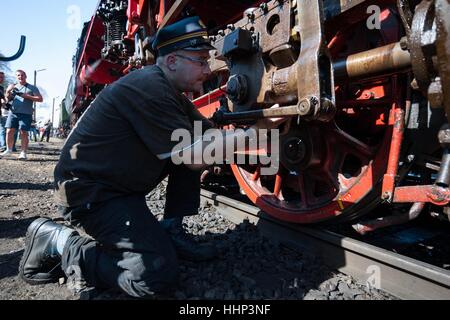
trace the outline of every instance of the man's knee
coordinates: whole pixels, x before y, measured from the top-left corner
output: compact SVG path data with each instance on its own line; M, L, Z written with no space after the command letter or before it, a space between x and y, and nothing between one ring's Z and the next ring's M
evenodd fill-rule
M177 261L169 257L160 256L155 258L143 257L139 255L138 262L136 261L119 276L119 287L131 296L142 298L158 294L163 294L171 292L176 286L178 282L179 270Z

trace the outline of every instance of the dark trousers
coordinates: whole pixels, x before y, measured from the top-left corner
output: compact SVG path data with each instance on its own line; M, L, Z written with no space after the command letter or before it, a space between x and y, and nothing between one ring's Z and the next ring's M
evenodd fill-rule
M145 297L157 293L163 293L173 289L178 279L178 263L175 251L169 237L146 205L145 194L119 197L100 203L94 203L72 208L63 208L63 216L76 227L82 227L91 238L79 236L70 237L64 249L62 257L62 267L68 278L68 285L79 282L92 286L103 288L114 288L119 289L133 297ZM166 195L166 202L164 218L171 218L197 214L200 201L200 173L189 169L184 166L169 165L165 173L169 173L169 178Z
M46 139L46 142L49 142L50 134L50 130L45 130L42 134L40 141L43 142L45 136Z

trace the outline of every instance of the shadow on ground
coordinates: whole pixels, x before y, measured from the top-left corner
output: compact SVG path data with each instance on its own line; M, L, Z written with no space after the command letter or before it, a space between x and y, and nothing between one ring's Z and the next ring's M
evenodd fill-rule
M5 182L0 182L0 190L40 190L45 191L50 190L54 188L54 186L53 182L49 182L41 184L31 183L25 183Z

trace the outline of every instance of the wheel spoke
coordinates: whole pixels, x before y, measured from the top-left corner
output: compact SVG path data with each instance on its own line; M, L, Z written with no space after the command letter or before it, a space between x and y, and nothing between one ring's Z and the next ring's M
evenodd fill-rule
M307 195L307 193L305 187L304 179L304 175L303 173L299 173L298 178L298 187L301 199L301 208L306 208L308 204Z
M253 174L251 178L253 181L257 181L260 178L261 166L258 166L254 173Z
M351 153L356 156L362 159L370 159L373 157L374 153L371 147L352 136L341 130L337 128L331 132L332 137L337 140L339 147L340 151L346 151L347 153Z

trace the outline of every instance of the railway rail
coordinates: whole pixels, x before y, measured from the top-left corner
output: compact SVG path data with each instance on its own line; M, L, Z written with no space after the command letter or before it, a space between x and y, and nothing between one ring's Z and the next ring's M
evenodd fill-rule
M294 250L305 250L321 256L328 266L352 277L361 282L367 282L401 299L429 299L450 300L450 271L424 262L401 255L325 229L317 227L313 228L290 224L275 220L255 206L203 189L201 193L202 200L211 204L225 217L235 223L239 223L246 220L256 225L263 234L278 241Z

